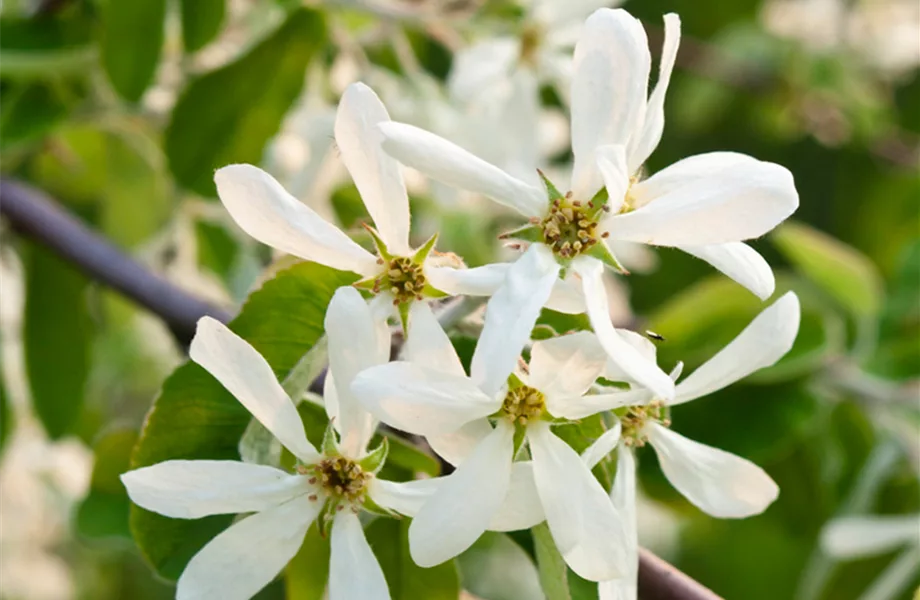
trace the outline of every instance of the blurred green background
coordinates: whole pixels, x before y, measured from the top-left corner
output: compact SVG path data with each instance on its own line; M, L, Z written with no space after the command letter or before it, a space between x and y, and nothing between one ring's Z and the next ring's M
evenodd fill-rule
M741 521L712 520L688 504L666 483L650 453L640 453L644 501L639 540L728 599L854 600L891 565L900 550L842 563L819 550L819 534L830 519L846 515L919 513L920 509L920 89L920 4L909 0L699 0L695 2L632 0L623 6L646 24L657 57L662 13L680 13L684 38L667 99L665 136L647 166L653 172L687 155L728 149L785 165L793 172L802 203L793 220L753 244L775 268L779 290L796 289L803 303L803 323L794 351L778 365L708 398L673 410L674 429L690 437L752 459L778 481L782 495L764 515ZM509 2L442 1L301 3L269 0L5 0L0 15L0 160L3 176L43 188L75 216L178 286L234 313L273 257L234 226L217 201L210 174L228 162L251 162L268 168L300 198L348 227L367 217L352 185L329 173L332 111L344 85L361 78L377 89L396 119L406 110L465 111L445 90L453 55L463 46L496 34L520 36L528 29L528 9ZM4 224L0 230L2 381L0 400L0 597L13 599L148 599L172 597L172 588L144 563L128 530L128 501L116 476L125 470L139 427L164 378L182 361L182 349L160 322ZM691 370L717 351L765 306L742 288L686 254L660 248L654 267L638 270L626 280L630 310L619 314L624 325L659 332L661 365L683 360ZM423 229L442 229L440 248L456 251L474 265L496 259L494 236L506 222L504 215L437 201L435 190L413 186L413 217ZM473 554L460 562L464 584L483 599L516 598L495 579ZM564 95L549 82L540 93L545 108L559 110ZM294 597L281 580L259 595L266 598ZM911 598L920 574L915 564L908 582L894 598ZM509 538L494 535L479 546L501 548Z

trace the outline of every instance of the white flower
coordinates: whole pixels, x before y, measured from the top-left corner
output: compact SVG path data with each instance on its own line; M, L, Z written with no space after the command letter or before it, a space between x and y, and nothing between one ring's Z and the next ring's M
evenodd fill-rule
M648 443L654 448L663 472L672 485L692 503L708 514L722 518L742 518L762 513L775 499L780 491L772 479L759 467L747 460L726 452L688 439L669 429L668 407L696 399L723 388L762 368L772 365L790 350L797 334L800 318L800 307L797 295L790 291L754 319L733 341L676 386L674 401L662 402L647 390L639 388L586 397L585 412L626 407L618 422L585 451L582 458L592 468L615 447L618 451L617 471L610 497L624 521L625 538L631 562L627 578L600 583L600 600L634 600L638 564L636 522L636 485L634 448ZM646 351L654 355L654 346L639 337L648 346ZM671 374L676 379L680 376L681 364ZM616 379L618 374L608 373L607 378Z
M248 599L270 582L297 552L310 525L318 517L322 528L332 527L329 591L331 600L384 599L389 597L383 573L366 541L358 515L367 499L384 509L412 515L433 487L427 480L401 484L380 480L375 475L385 458L386 445L368 453L367 446L375 424L350 394L338 394L336 409L341 442L330 431L320 453L308 441L297 409L279 384L270 366L252 346L214 319L202 317L190 349L191 358L211 373L298 459L295 473L268 466L225 460L171 460L124 473L121 478L134 504L172 518L195 519L214 514L255 513L235 523L208 543L192 558L178 581L177 599ZM326 327L330 350L330 373L346 385L357 371L389 359L389 330L378 325L357 290L346 287L337 291L327 311Z
M374 367L357 375L352 388L370 411L395 428L426 436L436 452L458 465L420 509L408 531L413 560L423 566L434 566L466 550L487 529L504 530L528 528L546 519L561 554L572 569L586 579L598 581L622 575L626 563L620 519L605 492L577 453L551 431L551 423L582 398L609 362L602 348L584 341L594 335L585 331L534 343L528 373L513 373L516 362L506 363L507 355L519 355L522 346L495 335L497 322L488 318L473 357L471 373L468 378L448 338L429 312L411 313L412 323L404 361ZM532 460L513 462L521 445L528 445ZM519 322L526 323L531 317L522 315Z
M897 549L902 549L900 553L885 569L882 573L860 596L860 600L874 600L897 598L914 579L920 567L920 514L904 515L887 515L840 517L829 522L821 532L820 543L825 553L838 560L856 560L890 552Z
M574 161L571 192L562 195L547 179L544 189L521 181L449 142L421 129L395 122L380 123L384 149L399 160L439 181L488 196L526 216L531 223L507 235L532 244L527 255L511 267L505 286L522 285L509 294L545 303L560 271L566 276L556 294L569 296L563 304L552 298L551 307L576 312L586 311L605 348L643 383L667 399L674 391L665 373L646 364L620 340L616 340L600 294L602 265L619 266L606 242L606 238L679 248L709 262L765 299L773 292L773 275L765 260L741 241L763 235L795 211L799 202L790 172L781 166L731 152L717 152L686 158L644 180L640 180L641 166L660 140L664 119L663 104L679 41L679 19L675 14L665 16L665 41L658 83L650 96L646 96L651 59L642 25L623 10L600 9L587 20L575 48L572 93L572 146ZM517 311L517 305L500 309L498 293L489 306L494 312ZM580 287L584 297L582 305L567 289Z
M381 150L378 125L389 121L386 109L371 89L359 82L346 88L338 108L335 125L335 139L343 161L354 181L376 228L368 228L377 246L378 256L372 254L350 239L347 235L292 196L269 174L255 166L242 164L223 167L216 172L215 179L220 199L238 225L251 236L263 243L295 256L361 275L365 279L358 285L376 294L375 314L385 319L392 312L384 309L388 305L397 305L404 319L410 304L417 300L449 294L488 294L500 273L490 266L474 269L457 269L439 265L432 252L436 237L415 251L409 247L410 214L408 197L398 163Z

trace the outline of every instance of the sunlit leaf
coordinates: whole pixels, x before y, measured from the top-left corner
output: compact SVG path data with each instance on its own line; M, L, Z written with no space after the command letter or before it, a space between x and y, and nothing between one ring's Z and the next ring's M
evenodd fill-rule
M133 103L138 101L153 80L159 60L163 41L166 0L105 0L102 4L102 63L115 90L126 100Z
M216 37L219 32L225 16L225 0L180 0L180 5L182 24L183 42L186 52L193 52L203 47L209 42Z
M120 474L128 470L131 450L137 439L137 431L130 429L117 429L104 434L94 446L95 459L89 493L79 506L76 517L76 528L81 535L91 538L119 537L130 538L129 521L130 500L119 478Z

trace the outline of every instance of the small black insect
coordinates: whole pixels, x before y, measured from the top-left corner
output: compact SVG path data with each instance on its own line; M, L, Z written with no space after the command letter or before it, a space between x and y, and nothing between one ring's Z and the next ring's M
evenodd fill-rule
M646 336L657 341L666 341L665 337L657 333L650 330L646 330L645 333Z

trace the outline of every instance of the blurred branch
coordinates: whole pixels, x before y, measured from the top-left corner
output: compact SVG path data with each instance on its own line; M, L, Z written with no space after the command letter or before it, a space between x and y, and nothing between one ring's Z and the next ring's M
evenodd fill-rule
M644 548L639 548L638 596L642 600L720 600L721 597L670 564Z
M65 260L73 264L91 278L106 284L150 311L162 319L180 342L187 344L193 338L198 319L207 314L226 323L231 318L226 312L191 295L150 271L111 243L88 228L42 191L27 185L0 178L0 214L4 215L16 231L48 247Z

